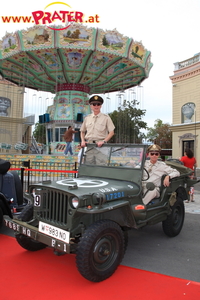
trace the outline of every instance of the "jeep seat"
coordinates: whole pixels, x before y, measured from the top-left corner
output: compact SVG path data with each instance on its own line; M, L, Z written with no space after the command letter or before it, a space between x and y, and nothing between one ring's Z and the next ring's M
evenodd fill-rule
M163 198L161 196L165 188L166 188L163 184L164 180L166 176L166 174L164 174L163 176L162 174L161 180L160 193L160 197L152 199L147 205L151 205L159 203L161 198Z

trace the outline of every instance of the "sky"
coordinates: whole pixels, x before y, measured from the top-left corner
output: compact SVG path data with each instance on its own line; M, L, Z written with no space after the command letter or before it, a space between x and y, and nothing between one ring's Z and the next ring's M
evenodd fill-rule
M134 96L140 103L140 108L147 110L143 120L147 123L148 127L153 127L156 119L160 119L165 123L172 124L172 84L170 78L174 73L174 63L182 61L192 57L196 54L200 52L200 39L198 34L200 26L200 0L145 0L141 1L135 0L113 1L103 0L99 1L85 0L66 0L65 3L71 6L74 10L84 12L87 16L98 14L100 22L91 26L111 30L116 28L118 32L135 40L142 43L147 50L151 51L151 61L153 65L148 78L142 83L142 87L136 88ZM31 11L43 10L45 6L53 2L45 0L35 1L22 1L10 0L1 7L0 16L22 16L31 15ZM23 23L17 24L4 24L0 17L0 39L4 36L6 32L14 32L17 30L25 29L29 26ZM104 112L108 110L109 112L117 108L119 101L119 97L110 93L109 96L110 100L105 99ZM127 99L133 97L130 91L121 96ZM31 103L31 110L34 110L34 103ZM45 95L45 100L50 96Z

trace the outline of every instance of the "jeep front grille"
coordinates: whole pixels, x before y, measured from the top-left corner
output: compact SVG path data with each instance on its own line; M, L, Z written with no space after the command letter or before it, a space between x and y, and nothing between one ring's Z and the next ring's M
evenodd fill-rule
M67 219L68 201L68 197L66 193L54 190L43 190L41 194L42 199L41 204L41 208L37 215L41 221L47 221L62 226L67 224Z

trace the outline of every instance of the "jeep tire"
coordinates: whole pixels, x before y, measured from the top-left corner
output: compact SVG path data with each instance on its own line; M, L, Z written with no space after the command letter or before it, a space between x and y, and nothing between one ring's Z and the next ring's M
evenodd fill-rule
M35 251L43 249L47 247L48 246L40 242L34 240L22 234L15 234L16 239L19 245L25 249L31 251ZM30 221L33 217L33 205L27 205L22 211L18 218L19 219L22 221L26 222Z
M18 205L22 205L23 203L23 190L21 181L19 176L17 172L18 171L9 171L13 176L14 177L15 187L17 199L17 203Z
M115 271L122 260L124 255L124 246L125 248L124 234L120 226L116 223L112 221L108 220L102 220L93 224L85 231L78 244L77 251L76 260L76 264L79 271L81 275L90 281L95 282L99 282L104 280L111 276Z
M168 216L166 220L162 222L162 224L163 230L166 235L170 237L174 237L178 235L180 232L182 228L184 221L185 213L185 209L183 201L181 198L177 197L177 200L171 208L171 212Z

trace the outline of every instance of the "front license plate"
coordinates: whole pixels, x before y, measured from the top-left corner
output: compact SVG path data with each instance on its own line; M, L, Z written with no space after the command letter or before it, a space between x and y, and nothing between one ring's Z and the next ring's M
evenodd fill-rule
M39 224L39 229L38 227L39 232L40 232L47 235L62 241L66 243L69 243L69 236L70 236L69 232L56 227L45 223L40 221Z

